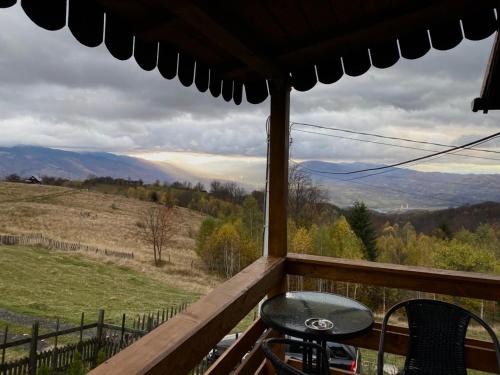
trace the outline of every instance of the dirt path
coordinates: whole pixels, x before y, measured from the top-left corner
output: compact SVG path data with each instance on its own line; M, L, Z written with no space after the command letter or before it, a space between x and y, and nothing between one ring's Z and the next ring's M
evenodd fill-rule
M0 320L16 325L27 326L32 326L37 320L40 325L40 329L55 330L57 326L56 320L39 317L35 317L23 314L13 312L6 309L0 308ZM64 329L74 327L74 325L64 324L66 323L60 323L59 329ZM0 335L4 335L1 332Z
M7 337L7 342L10 342L29 337L31 333L31 326L37 321L39 322L40 332L41 334L45 331L53 332L56 330L57 326L56 320L40 317L35 317L23 314L13 312L3 308L0 308L0 321L4 321L10 324L20 326L26 326L26 333L16 333L8 332ZM47 340L41 340L38 344L38 349L43 350L51 347L52 343L51 339ZM59 322L59 329L61 330L74 327L74 325ZM5 328L0 330L0 343L3 343L5 339ZM29 350L30 344L25 344L17 347L25 350ZM94 334L90 331L84 331L84 337L90 337ZM78 337L78 333L74 333L66 336Z

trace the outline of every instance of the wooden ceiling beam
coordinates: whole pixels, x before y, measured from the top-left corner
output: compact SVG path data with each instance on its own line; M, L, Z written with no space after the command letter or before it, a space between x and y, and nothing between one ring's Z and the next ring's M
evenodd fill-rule
M469 0L442 0L438 2L421 9L396 18L388 19L375 23L362 29L346 31L341 35L337 34L323 40L308 43L306 47L299 48L280 53L273 59L289 69L291 69L296 66L300 66L306 63L316 63L335 55L342 55L349 51L353 48L357 50L363 46L367 48L371 45L375 45L378 41L382 42L415 29L415 25L426 25L439 17L443 19L456 17L462 14L472 2ZM225 76L230 77L238 77L249 73L249 70L244 67L238 67L224 72ZM494 4L493 0L488 0L488 3Z
M332 37L316 43L311 43L305 47L286 52L281 55L275 60L285 62L294 65L317 59L325 56L328 51L337 51L342 52L352 47L366 46L366 48L376 45L376 43L385 41L389 38L399 36L415 30L415 25L429 25L433 20L440 19L443 21L446 19L453 19L463 14L467 4L471 4L471 0L441 0L421 9L393 18L382 20L365 28L357 30L346 30L340 35L336 35Z
M204 36L228 54L237 59L247 66L249 71L257 72L267 78L282 77L283 71L278 65L270 61L251 49L229 31L222 26L203 10L188 0L172 0L168 1L148 0L148 2L154 2L160 5L187 24L201 32Z

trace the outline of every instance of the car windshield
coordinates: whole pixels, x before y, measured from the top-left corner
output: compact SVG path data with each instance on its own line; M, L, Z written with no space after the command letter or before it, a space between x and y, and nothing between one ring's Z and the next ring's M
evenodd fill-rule
M356 356L354 347L344 345L336 343L328 342L328 346L331 352L332 358L336 359L340 359L353 360ZM302 355L302 350L300 346L296 345L290 345L288 348L287 353L292 354L298 354Z
M351 354L347 352L345 347L339 346L332 346L334 347L330 347L330 348L332 355L333 358L342 359L353 359L353 357Z

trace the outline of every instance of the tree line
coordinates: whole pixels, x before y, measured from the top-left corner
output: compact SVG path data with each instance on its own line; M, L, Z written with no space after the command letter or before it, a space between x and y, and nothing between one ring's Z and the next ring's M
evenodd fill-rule
M432 234L418 233L410 222L400 225L387 222L377 230L373 226L371 212L363 202L354 202L350 209L342 210L329 203L327 192L313 182L309 175L293 167L289 173L288 230L289 252L352 259L357 259L405 265L423 266L462 271L490 273L500 273L500 226L484 223L473 230L461 229L452 234L445 222L437 226ZM263 208L250 193L244 199L238 210L215 218L208 218L203 222L197 237L197 251L209 268L225 277L230 277L259 257L262 253L263 217ZM316 280L305 280L299 277L289 277L291 288L311 288L344 293L363 301L376 309L383 310L388 306L405 298L415 297L414 292ZM485 310L484 302L460 299L459 302L483 314ZM497 304L489 303L489 309L496 315Z
M351 208L343 210L330 203L327 192L319 185L315 184L308 174L296 167L292 167L289 174L288 227L288 243L290 252L354 259L360 259L406 265L425 266L464 271L500 273L500 226L484 223L473 230L461 229L452 233L446 222L440 223L431 234L418 233L410 222L403 225L388 222L376 230L372 224L372 214L363 202L354 202ZM168 209L163 217L152 217L152 212L144 213L140 229L145 237L149 213L149 222L164 222L175 229L172 207L176 205L192 209L209 215L202 223L196 238L196 251L209 269L225 277L231 277L262 255L264 220L264 192L255 190L249 193L233 182L211 181L207 187L201 183L180 182L168 183L157 181L151 184L107 177L93 177L83 181L74 181L44 178L44 183L91 189L108 193L120 194L133 198L154 202ZM378 307L384 306L392 300L396 301L404 295L405 291L394 291L374 292L374 288L350 286L357 298ZM155 230L161 234L160 239L146 241L152 244L156 261L161 263L161 251L170 242L172 230L159 231L149 224L150 232ZM339 285L329 285L332 291L348 287ZM300 287L308 287L302 283Z

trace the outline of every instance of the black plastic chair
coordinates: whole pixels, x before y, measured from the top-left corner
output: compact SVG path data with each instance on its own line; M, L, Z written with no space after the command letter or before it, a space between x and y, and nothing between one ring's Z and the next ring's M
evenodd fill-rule
M468 326L471 318L481 325L491 337L495 348L498 368L500 374L500 347L498 339L492 329L478 316L456 305L440 301L424 299L415 299L399 303L390 308L384 318L382 325L378 356L377 375L383 375L384 353L384 342L387 325L392 314L401 308L405 308L408 320L409 336L409 347L405 362L404 375L446 375L466 375L465 356L465 339Z
M329 375L329 354L328 350L319 345L314 343L301 341L297 340L277 338L263 340L261 347L267 359L269 359L276 371L276 375L306 375L310 374L325 375ZM314 369L305 369L306 372L301 371L286 363L282 360L271 350L273 345L286 345L300 347L303 349L304 360L305 356L309 356L309 363L311 363L313 358L313 351L317 352L315 358L321 357L321 365L318 369L317 363Z

